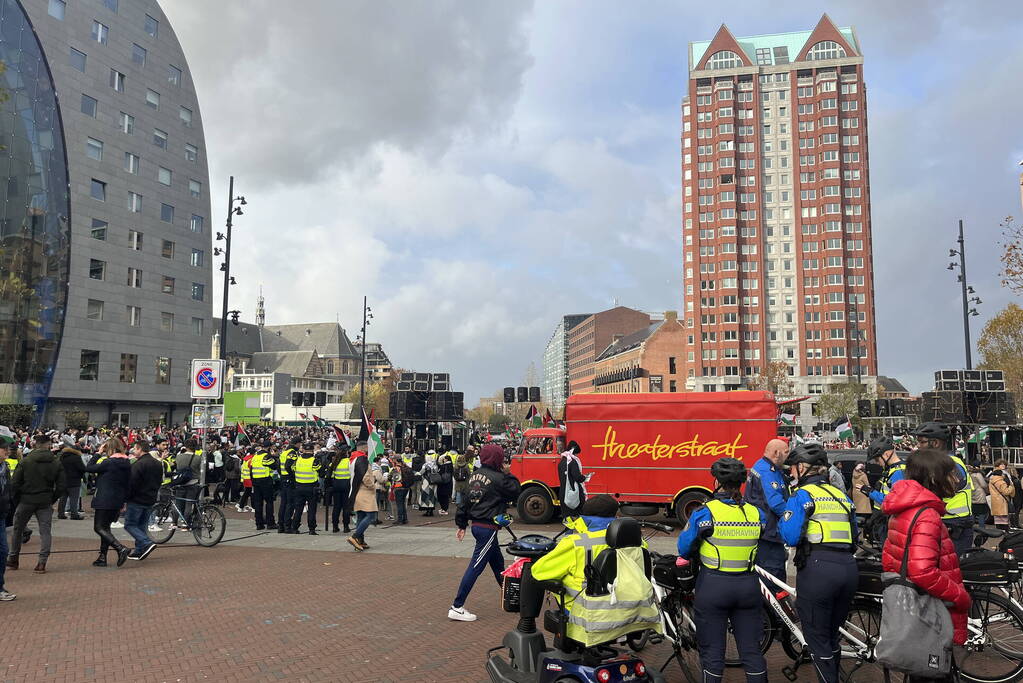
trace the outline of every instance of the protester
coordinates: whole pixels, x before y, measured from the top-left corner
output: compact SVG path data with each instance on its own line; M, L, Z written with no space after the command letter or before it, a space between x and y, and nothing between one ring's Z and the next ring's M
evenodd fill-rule
M1006 460L1000 459L994 463L994 468L989 477L990 507L991 513L994 518L995 527L1005 530L1009 529L1009 515L1015 490L1011 477L1008 471L1008 464Z
M339 523L343 519L343 533L351 533L350 526L351 513L348 507L348 500L351 490L350 450L347 446L339 445L336 449L324 476L328 478L326 501L331 507L331 515L332 531L340 534Z
M424 517L433 517L436 505L436 487L440 480L440 476L437 465L437 456L434 450L429 450L426 455L421 471L420 491L419 508L422 512Z
M34 516L38 524L41 542L35 573L45 573L52 542L51 531L53 506L65 492L64 469L51 450L51 437L47 434L37 434L33 441L34 448L19 464L12 479L13 496L19 501L14 513L14 519L9 556L7 560L7 568L14 570L19 569L19 557L25 529L30 517Z
M578 456L581 451L579 444L574 441L570 441L567 446L567 450L562 452L557 468L559 483L559 497L562 503L561 508L563 518L577 516L586 498L585 485L587 477L583 475L581 461ZM574 490L571 496L571 504L568 495L570 488Z
M989 487L988 482L980 468L972 464L969 468L970 477L973 482L974 486L972 493L972 513L977 524L986 524L990 511L990 507L988 503Z
M353 534L346 540L358 551L363 551L371 548L365 541L365 532L376 518L377 511L376 488L378 484L383 483L380 471L373 468L369 462L365 451L366 443L361 441L352 455L352 489L348 504L349 508L357 514L357 522Z
M69 445L63 448L60 458L61 465L64 469L65 485L65 492L58 502L57 510L59 519L81 520L85 518L79 514L79 507L82 479L85 473L85 465L81 451Z
M147 531L151 512L158 498L163 476L163 466L158 458L159 452L155 450L150 451L148 442L139 439L133 445L132 450L136 460L131 464L125 521L125 531L131 535L135 541L134 549L127 557L133 560L144 560L155 548L155 544L150 538Z
M0 601L11 601L16 599L16 595L6 590L5 583L5 576L9 551L6 531L7 523L11 510L13 481L8 462L14 435L6 426L0 426Z
M862 490L864 487L870 489L869 480L864 463L857 463L853 471L851 496L855 507L855 511L858 522L858 527L862 529L862 525L870 516L872 512L872 507L870 499Z
M445 516L449 514L448 510L451 502L454 482L454 458L457 454L452 450L438 456L437 465L438 472L440 476L436 491L439 510L439 514Z
M111 525L117 518L128 497L131 473L131 462L126 454L118 450L123 444L110 447L106 443L100 453L87 468L88 472L97 474L96 492L91 503L94 513L94 530L100 538L99 554L92 566L107 567L107 549L113 547L117 555L117 566L122 567L130 552L112 533Z
M195 453L199 448L199 441L193 437L186 441L185 447L176 459L176 469L178 473L190 472L191 476L179 487L180 496L177 500L185 519L180 520L180 529L187 529L186 520L189 518L194 501L198 499L200 468L204 466L204 460L201 454Z
M471 474L471 465L473 454L473 449L471 446L466 449L466 453L457 455L455 459L453 472L454 486L454 501L456 508L460 505L463 497L468 487L468 481Z
M226 495L223 503L237 503L239 500L241 484L241 461L235 449L229 449L224 457L224 473L226 488Z
M395 495L395 524L402 525L408 525L407 507L406 503L409 492L414 483L414 475L410 466L401 459L396 457L392 460L393 464L391 472L391 485Z

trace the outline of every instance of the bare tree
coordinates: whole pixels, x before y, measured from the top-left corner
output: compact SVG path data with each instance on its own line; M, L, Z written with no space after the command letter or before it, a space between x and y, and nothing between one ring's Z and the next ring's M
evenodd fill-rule
M750 379L747 386L752 390L768 391L777 396L785 397L793 395L793 384L790 378L789 371L790 366L785 361L771 361L763 368L760 374Z

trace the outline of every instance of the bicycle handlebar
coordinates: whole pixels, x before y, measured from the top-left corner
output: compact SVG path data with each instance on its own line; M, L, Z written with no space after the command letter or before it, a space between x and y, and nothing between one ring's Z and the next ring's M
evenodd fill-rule
M664 524L653 522L643 521L639 521L639 526L650 528L666 533L670 533L674 530L671 526Z

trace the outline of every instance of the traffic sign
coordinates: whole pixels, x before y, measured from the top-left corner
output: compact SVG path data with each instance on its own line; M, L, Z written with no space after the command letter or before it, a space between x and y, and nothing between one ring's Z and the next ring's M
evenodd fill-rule
M221 404L194 404L192 407L192 418L191 422L194 429L223 429L225 424L224 419L224 406Z
M224 361L216 359L205 360L201 359L193 359L191 369L191 397L198 399L220 399L223 393L224 375Z

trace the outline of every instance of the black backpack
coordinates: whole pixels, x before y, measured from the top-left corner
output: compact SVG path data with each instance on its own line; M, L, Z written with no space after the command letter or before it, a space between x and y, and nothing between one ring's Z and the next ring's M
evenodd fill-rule
M454 479L460 482L469 480L470 475L470 471L468 466L464 466L458 467L454 470Z

